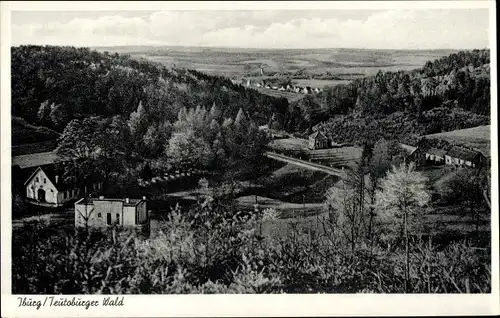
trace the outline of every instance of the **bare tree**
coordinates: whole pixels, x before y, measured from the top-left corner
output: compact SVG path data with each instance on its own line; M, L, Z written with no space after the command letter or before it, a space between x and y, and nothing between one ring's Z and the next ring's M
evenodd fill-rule
M89 204L85 204L85 208L84 211L77 209L77 211L79 215L84 221L84 225L86 232L88 232L89 226L89 222L95 210L96 209L92 206L87 205Z

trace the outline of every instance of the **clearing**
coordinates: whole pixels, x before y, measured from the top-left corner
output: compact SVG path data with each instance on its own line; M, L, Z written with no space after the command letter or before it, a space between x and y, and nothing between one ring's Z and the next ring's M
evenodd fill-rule
M486 126L481 126L465 129L456 130L452 131L433 134L427 135L423 137L428 138L435 138L445 140L453 144L462 144L467 146L473 148L477 149L482 152L485 156L490 157L491 155L490 145L491 139L491 129L490 125L484 125Z

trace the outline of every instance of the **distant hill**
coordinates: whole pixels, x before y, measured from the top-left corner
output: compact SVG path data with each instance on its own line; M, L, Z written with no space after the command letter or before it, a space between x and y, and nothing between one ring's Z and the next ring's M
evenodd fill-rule
M474 50L456 53L433 61L429 61L421 68L406 72L380 72L373 76L357 79L346 85L339 85L324 90L319 94L292 104L293 109L300 109L295 126L302 130L315 125L316 129L320 129L341 142L362 142L379 138L407 138L410 134L424 135L490 124L490 50Z
M128 54L132 57L145 59L161 63L169 67L173 66L199 70L210 74L231 77L240 77L258 73L262 63L265 72L271 76L276 73L280 73L292 75L297 72L307 75L329 73L351 79L376 74L378 70L409 70L421 67L425 62L455 53L455 50L383 50L336 48L314 49L270 49L236 48L194 47L159 46L117 46L115 47L96 47L95 50L102 52L107 51L113 53Z
M195 70L172 68L167 68L163 65L149 61L136 60L124 55L99 52L84 48L45 46L21 46L11 48L12 70L12 115L23 118L28 123L47 127L60 132L71 119L93 116L102 116L107 117L119 115L127 118L141 103L151 121L162 122L166 121L175 122L180 108L210 107L215 103L222 112L221 117L234 117L241 107L258 124L265 124L274 112L286 116L288 109L288 101L283 98L274 98L232 83L229 79L218 76L211 76Z

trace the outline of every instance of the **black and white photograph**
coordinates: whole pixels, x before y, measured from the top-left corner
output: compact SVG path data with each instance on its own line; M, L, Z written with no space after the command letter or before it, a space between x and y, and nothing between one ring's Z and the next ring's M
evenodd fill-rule
M3 42L2 69L10 69L8 90L2 82L2 116L2 230L10 232L8 250L2 233L2 258L9 253L9 293L18 297L13 307L29 306L39 295L103 295L108 305L119 307L128 295L209 294L498 294L498 221L498 177L496 100L496 39L492 40L491 1L475 1L477 6L393 7L380 0L366 7L354 4L348 9L278 3L269 10L264 2L242 9L219 9L208 6L158 9L128 5L126 10L73 9L68 2L37 10L27 7L9 12L9 41Z

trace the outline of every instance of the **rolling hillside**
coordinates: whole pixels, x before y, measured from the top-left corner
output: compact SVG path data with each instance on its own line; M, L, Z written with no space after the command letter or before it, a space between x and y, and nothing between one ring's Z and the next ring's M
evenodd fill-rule
M477 149L487 156L491 156L491 125L485 125L471 128L456 130L445 132L433 134L425 135L426 138L432 138L445 140L453 144L460 144L465 145L469 147Z

